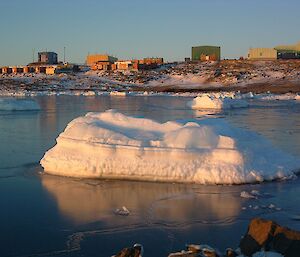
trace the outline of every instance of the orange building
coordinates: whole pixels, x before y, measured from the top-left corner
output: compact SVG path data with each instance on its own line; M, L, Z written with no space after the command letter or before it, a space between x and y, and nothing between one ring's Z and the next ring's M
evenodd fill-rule
M157 58L144 58L143 60L144 64L149 64L147 65L152 64L162 65L164 62L163 58L159 58L155 57Z
M92 66L98 63L109 63L111 64L117 61L118 60L117 58L112 56L106 55L94 54L96 55L88 55L86 60L86 64L89 66Z
M4 74L8 74L12 73L12 68L8 67L2 67L2 73Z

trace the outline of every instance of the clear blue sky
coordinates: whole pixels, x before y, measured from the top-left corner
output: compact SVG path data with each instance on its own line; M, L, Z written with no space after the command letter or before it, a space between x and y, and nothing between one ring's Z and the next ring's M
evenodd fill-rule
M155 56L161 56L168 60L180 60L190 56L191 46L196 45L221 45L223 58L233 58L246 55L249 47L271 47L281 44L290 44L298 42L300 38L299 0L136 0L12 0L0 0L0 47L0 65L26 64L32 61L32 49L35 49L36 55L39 50L51 50L59 53L59 58L63 59L63 47L66 47L67 61L83 63L88 53L106 53L113 54L120 58L137 58Z

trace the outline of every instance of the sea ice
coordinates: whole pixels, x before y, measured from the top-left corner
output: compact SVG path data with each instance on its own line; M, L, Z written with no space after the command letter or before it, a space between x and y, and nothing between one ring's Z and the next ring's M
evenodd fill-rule
M284 101L293 100L300 100L300 96L297 94L289 93L285 93L287 94L266 94L268 95L262 94L257 96L258 99L265 100L286 100Z
M187 103L187 106L192 108L193 109L222 109L241 108L248 107L249 105L246 100L238 99L234 99L229 97L225 97L212 95L202 95L195 98L191 101Z
M300 160L273 147L271 143L256 133L231 126L225 121L221 119L209 119L183 124L175 122L167 122L162 124L149 119L126 116L113 110L100 113L89 113L70 122L57 139L57 143L53 148L46 152L41 162L45 172L58 175L76 177L103 178L111 178L153 181L176 182L186 182L206 184L234 184L258 182L280 178L291 175L300 168Z
M38 103L33 100L29 99L8 98L7 98L0 98L0 111L17 111L36 110L40 110L40 105L39 107Z

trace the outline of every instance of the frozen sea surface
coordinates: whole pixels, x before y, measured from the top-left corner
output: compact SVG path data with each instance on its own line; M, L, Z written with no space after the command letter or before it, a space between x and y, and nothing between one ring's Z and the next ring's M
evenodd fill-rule
M42 108L40 112L20 112L0 111L0 198L1 256L110 256L122 248L138 241L143 244L147 256L165 256L170 252L182 249L185 243L205 243L223 249L237 246L241 236L245 231L250 218L258 216L273 219L281 224L299 230L300 200L300 182L298 178L268 183L234 186L206 186L186 184L139 182L63 178L44 174L39 162L46 150L54 146L57 137L71 120L88 112L100 112L110 109L115 109L127 115L145 117L160 122L171 120L180 120L201 121L205 116L221 119L237 127L253 130L269 139L275 145L284 151L300 158L300 105L295 101L268 102L251 99L249 108L229 110L217 113L201 110L194 111L186 108L186 103L193 98L154 96L150 97L70 96L43 96L34 98ZM125 206L131 213L127 216L116 215L115 210ZM256 197L250 198L240 197L243 191Z

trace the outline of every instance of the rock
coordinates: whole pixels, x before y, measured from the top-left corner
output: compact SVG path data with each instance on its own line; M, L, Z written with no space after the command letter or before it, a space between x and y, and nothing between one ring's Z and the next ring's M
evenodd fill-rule
M199 257L197 256L201 257L200 256L199 254L192 251L180 251L182 252L171 253L167 256L170 257Z
M226 250L225 257L237 257L238 255L233 249L229 248L227 249Z
M300 232L294 231L287 228L283 227L277 225L274 233L273 244L273 249L278 252L282 254L286 257L299 257L300 255Z
M242 239L239 246L240 248L242 253L247 256L251 256L256 252L258 252L261 248L261 244L260 246L257 242L251 235L247 234L242 238Z
M277 252L287 257L300 257L300 232L294 231L287 228L281 226L271 220L267 220L256 218L250 221L247 233L243 238L240 243L240 248L242 253L247 256L251 256L262 249L267 250L267 251L272 250Z
M114 257L142 257L143 253L143 246L139 244L135 244L133 247L127 248L122 249L119 253L113 256Z
M190 245L186 245L187 250L183 250L179 252L169 254L168 257L220 257L220 254L213 248L207 245L202 245L188 244Z
M199 253L200 251L200 246L198 245L192 244L188 244L190 245L186 245L188 251L191 251L195 253Z

